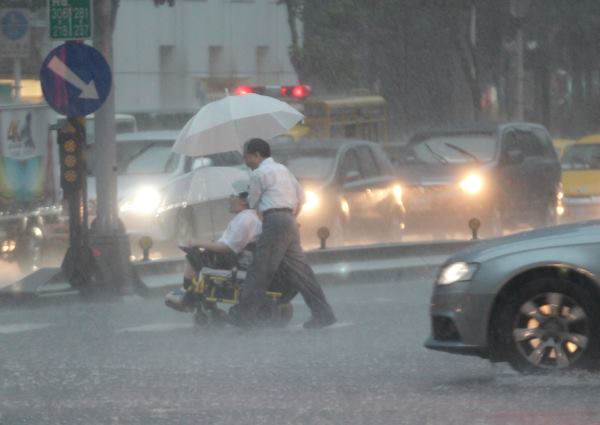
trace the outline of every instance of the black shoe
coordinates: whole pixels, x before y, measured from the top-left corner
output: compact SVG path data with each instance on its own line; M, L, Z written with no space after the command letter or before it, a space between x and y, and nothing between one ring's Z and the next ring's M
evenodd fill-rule
M336 320L334 316L324 318L320 317L312 316L308 321L303 324L304 329L316 329L325 327L335 324Z

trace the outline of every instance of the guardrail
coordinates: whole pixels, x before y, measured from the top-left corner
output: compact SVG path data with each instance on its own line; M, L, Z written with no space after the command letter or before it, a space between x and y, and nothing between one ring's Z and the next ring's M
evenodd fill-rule
M324 284L339 284L349 282L368 282L420 277L432 279L437 268L451 255L475 243L474 241L438 241L431 242L384 244L312 250L306 252L307 258L320 282ZM19 282L0 290L0 298L22 299L29 300L40 298L68 296L78 296L78 291L72 289L65 279L60 268L43 268L27 276ZM133 263L141 280L151 293L162 293L181 285L183 269L185 262L183 255L179 257Z

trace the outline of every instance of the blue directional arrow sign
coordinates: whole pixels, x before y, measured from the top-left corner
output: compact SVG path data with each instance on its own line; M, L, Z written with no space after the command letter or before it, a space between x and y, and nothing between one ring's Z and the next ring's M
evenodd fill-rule
M110 93L112 81L112 74L108 64L101 53L94 48L81 43L66 43L52 50L43 63L40 75L40 79L45 100L55 111L69 117L84 116L92 113L101 107Z

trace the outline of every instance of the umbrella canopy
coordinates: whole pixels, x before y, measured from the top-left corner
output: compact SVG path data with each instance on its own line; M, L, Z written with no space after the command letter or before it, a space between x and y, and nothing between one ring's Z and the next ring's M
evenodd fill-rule
M283 134L304 118L302 114L286 103L271 97L255 94L248 94L240 96L227 96L220 100L209 103L199 110L186 124L178 136L173 147L173 151L190 156L201 156L230 151L241 151L244 142L251 138L259 138L268 139Z

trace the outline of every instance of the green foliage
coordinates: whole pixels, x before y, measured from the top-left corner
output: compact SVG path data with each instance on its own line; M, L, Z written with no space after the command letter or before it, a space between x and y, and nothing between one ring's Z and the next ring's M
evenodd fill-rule
M533 76L536 98L527 102L534 105L533 117L542 120L546 119L541 111L550 108L550 78L552 71L562 67L572 76L574 109L579 103L584 112L575 114L579 120L587 115L590 123L600 107L600 0L327 0L280 0L304 26L304 40L296 42L290 49L291 60L302 80L328 91L347 91L356 87L381 88L398 120L414 124L468 119L478 107L481 91L488 83L498 87L505 116L511 116L510 67L514 57L514 38L518 27L522 26L528 47L525 52L526 67ZM511 6L528 6L525 18L519 21L511 15ZM475 40L471 39L471 11L474 6L476 11L476 27Z

